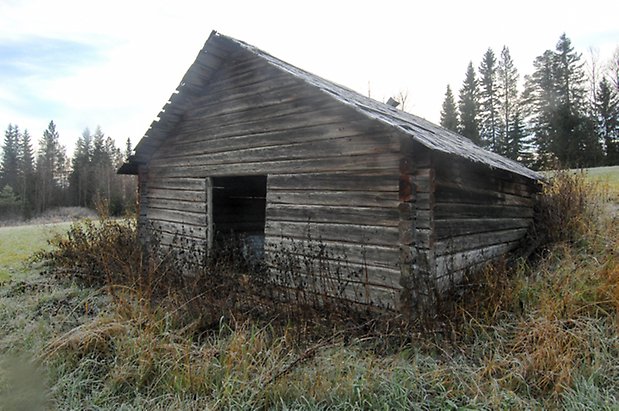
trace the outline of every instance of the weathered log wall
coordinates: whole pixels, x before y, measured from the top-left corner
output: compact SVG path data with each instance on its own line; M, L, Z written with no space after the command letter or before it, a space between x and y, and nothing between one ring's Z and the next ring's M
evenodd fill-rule
M158 227L166 244L170 244L175 232L184 231L183 238L206 245L209 240L209 192L216 177L252 175L267 175L265 250L272 255L286 248L300 254L319 245L329 250L326 258L336 265L342 263L351 272L341 295L366 303L395 306L400 287L399 236L399 186L400 138L390 135L385 129L299 80L250 55L240 54L228 58L212 77L203 94L197 98L162 146L151 157L148 170L141 179L142 220Z
M474 164L464 160L434 154L434 176L431 184L434 188L434 203L432 209L432 234L434 261L438 289L443 290L461 279L463 272L507 253L517 247L532 222L534 196L537 189L533 181L515 174Z

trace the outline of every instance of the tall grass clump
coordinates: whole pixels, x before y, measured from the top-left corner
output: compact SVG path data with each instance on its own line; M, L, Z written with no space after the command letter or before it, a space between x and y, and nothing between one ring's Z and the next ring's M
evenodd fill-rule
M503 387L517 393L557 404L562 399L573 401L576 391L585 381L614 399L619 393L614 387L619 386L619 344L619 232L616 215L608 214L604 199L608 197L601 187L581 173L559 171L544 184L535 206L534 225L522 248L523 254L499 261L470 276L463 286L464 290L457 300L457 307L450 315L461 344L469 344L471 353L484 364L484 371Z
M132 218L117 220L104 216L98 220L86 219L73 223L66 234L57 234L48 242L53 248L49 251L42 251L35 254L33 259L45 262L48 267L52 268L53 274L60 277L69 277L80 281L86 285L98 285L126 283L129 278L139 278L142 255L137 238L136 220Z
M549 176L549 180L544 184L535 204L534 224L531 235L534 240L534 244L541 247L562 242L574 242L591 240L601 228L603 214L606 195L604 186L594 180L588 179L584 172L576 172L568 170L560 170L554 172Z

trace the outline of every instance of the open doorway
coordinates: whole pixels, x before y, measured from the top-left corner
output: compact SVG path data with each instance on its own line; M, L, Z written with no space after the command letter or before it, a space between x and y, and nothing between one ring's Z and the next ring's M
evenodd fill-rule
M245 253L253 258L262 258L264 254L264 240L266 205L266 190L267 176L235 176L233 177L213 177L211 201L212 225L214 245L222 242L239 241Z

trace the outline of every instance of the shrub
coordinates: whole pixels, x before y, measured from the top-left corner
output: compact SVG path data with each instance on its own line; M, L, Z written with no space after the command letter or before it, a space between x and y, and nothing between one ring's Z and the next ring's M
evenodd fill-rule
M38 252L34 256L34 260L45 261L55 276L77 279L87 285L97 285L130 284L140 277L142 262L142 253L137 240L137 229L135 219L114 220L107 217L103 217L96 221L89 219L79 221L72 224L69 230L65 235L57 234L48 242L53 247L51 251Z
M543 185L543 189L536 202L534 210L534 220L532 236L534 240L533 245L544 246L563 241L573 242L588 238L588 234L599 227L599 220L602 213L602 206L605 196L599 183L586 177L585 172L575 172L567 170L560 170L555 172L549 177L549 181Z

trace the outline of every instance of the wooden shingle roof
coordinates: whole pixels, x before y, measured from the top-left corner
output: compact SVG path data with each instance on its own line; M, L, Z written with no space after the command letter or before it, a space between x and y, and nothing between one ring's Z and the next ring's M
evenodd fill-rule
M518 174L534 180L542 179L541 175L514 161L479 147L467 138L430 122L424 119L362 95L350 89L327 80L294 66L244 42L213 31L176 90L145 135L136 147L136 154L118 170L123 174L133 174L137 172L137 164L146 163L151 152L164 142L165 137L177 123L185 109L190 107L192 98L200 92L203 86L225 58L233 51L244 50L266 61L270 64L298 78L365 116L403 133L429 149L465 158L471 161Z

